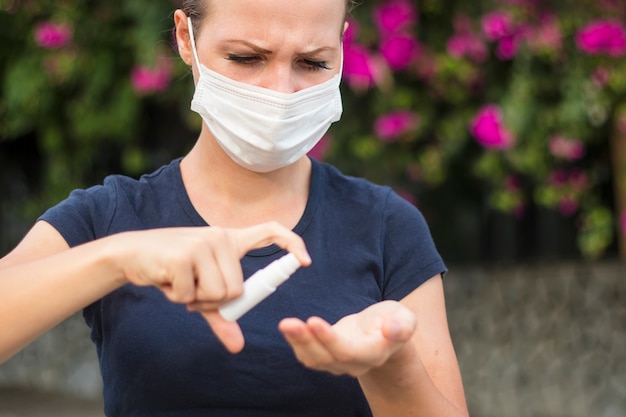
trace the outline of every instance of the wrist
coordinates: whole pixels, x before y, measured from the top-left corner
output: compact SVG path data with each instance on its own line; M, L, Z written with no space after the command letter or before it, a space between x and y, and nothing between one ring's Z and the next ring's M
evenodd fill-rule
M132 255L118 239L123 235L111 235L98 240L98 244L101 246L97 252L100 254L98 261L105 272L105 277L115 288L120 287L130 282L125 271L125 267L126 263L125 258Z
M407 341L397 350L381 365L370 370L363 376L363 380L371 382L381 381L385 384L392 382L394 386L403 386L411 383L415 376L419 375L419 369L423 370L423 366L414 345L411 341Z

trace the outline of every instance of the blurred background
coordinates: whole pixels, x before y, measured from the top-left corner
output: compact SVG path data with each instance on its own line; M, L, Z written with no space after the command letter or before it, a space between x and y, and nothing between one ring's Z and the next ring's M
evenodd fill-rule
M626 416L626 189L626 3L622 0L372 0L354 7L344 42L343 117L311 153L311 157L334 164L346 173L389 185L424 213L438 247L451 270L445 279L450 326L463 374L472 416ZM72 189L101 183L107 174L120 173L136 177L185 154L199 133L200 118L189 110L194 84L189 70L178 57L172 40L173 12L181 1L121 0L0 0L0 255L9 252L43 211L66 197ZM0 367L0 416L102 415L98 367L86 327L78 314Z

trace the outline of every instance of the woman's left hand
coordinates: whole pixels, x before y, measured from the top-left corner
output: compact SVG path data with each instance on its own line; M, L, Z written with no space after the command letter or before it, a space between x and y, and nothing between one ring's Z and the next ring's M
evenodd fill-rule
M369 307L358 313L346 316L333 325L318 317L312 317L305 322L295 318L289 318L281 321L279 328L288 342L292 347L298 360L309 368L329 372L336 375L347 374L356 377L361 376L373 369L383 365L409 342L416 328L416 318L413 312L397 301L383 301Z

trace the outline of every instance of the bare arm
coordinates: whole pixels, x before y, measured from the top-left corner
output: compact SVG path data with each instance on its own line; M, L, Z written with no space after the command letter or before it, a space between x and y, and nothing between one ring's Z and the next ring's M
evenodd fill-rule
M102 252L107 250L105 242L99 242L70 250L62 236L48 223L38 222L15 249L0 261L0 326L3 330L0 334L0 362L4 361L39 336L82 308L123 284L123 277L113 272L113 267Z
M48 223L39 221L17 247L0 261L0 363L5 361L35 339L74 313L123 285L129 283L144 286L157 286L173 302L195 305L228 349L235 353L243 348L243 337L237 324L224 321L215 309L220 305L240 295L243 287L240 258L251 249L274 243L294 253L303 265L308 265L310 260L300 237L276 223L268 223L243 229L225 229L209 227L159 229L121 233L90 242L70 249L61 235Z
M468 412L460 373L456 356L450 337L447 322L441 276L430 279L400 302L416 315L416 328L410 340L391 357L383 366L373 369L360 377L359 381L375 416L379 417L410 416L468 416Z

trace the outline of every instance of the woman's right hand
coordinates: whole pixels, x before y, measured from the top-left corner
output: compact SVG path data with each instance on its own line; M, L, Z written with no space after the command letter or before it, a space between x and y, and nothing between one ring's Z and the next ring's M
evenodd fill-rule
M139 286L157 286L171 302L186 304L190 310L199 312L206 320L220 340L230 352L235 353L243 349L244 341L240 326L235 322L225 321L216 308L242 295L243 289L243 277L240 260L250 250L268 245L273 243L294 254L303 266L308 266L311 262L303 241L297 234L275 222L270 222L250 227L238 229L212 227L172 228L123 233L109 237L118 249L122 249L122 254L120 259L121 271L126 281Z

